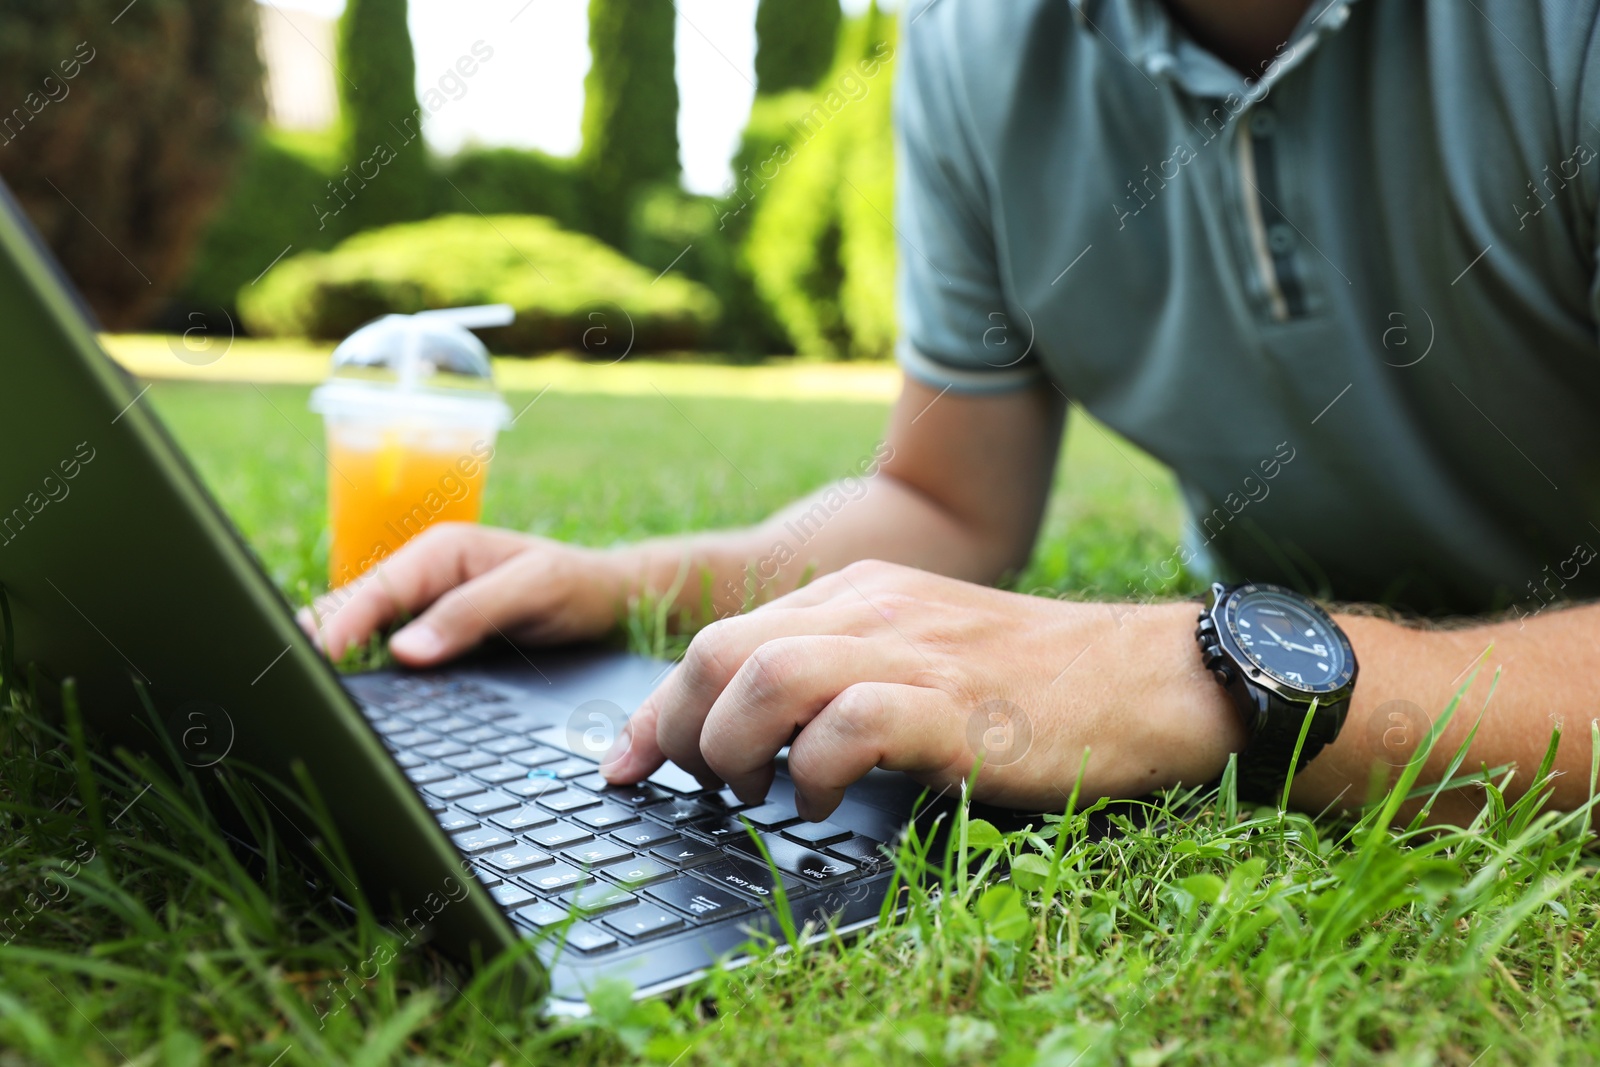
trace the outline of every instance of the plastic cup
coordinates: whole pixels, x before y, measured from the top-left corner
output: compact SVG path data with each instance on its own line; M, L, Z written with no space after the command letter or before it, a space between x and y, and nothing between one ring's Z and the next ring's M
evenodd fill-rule
M501 309L456 309L457 319L440 312L384 317L354 333L334 352L332 376L312 394L312 408L324 416L327 440L330 586L337 587L354 580L423 531L441 522L476 522L480 517L485 483L498 432L507 421L510 412L493 388L488 352L464 325L499 325L500 321L479 321L466 314Z

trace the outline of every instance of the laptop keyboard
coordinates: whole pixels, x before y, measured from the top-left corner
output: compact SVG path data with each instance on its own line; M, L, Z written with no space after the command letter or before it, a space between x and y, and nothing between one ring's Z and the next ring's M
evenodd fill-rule
M568 748L565 730L548 726L548 718L518 713L503 696L469 680L406 676L363 683L364 713L485 886L521 930L532 935L566 923L564 947L593 958L764 907L780 883L789 900L876 874L889 863L881 842L832 823L803 823L789 801L742 806L730 790L704 790L690 775L669 764L638 786L608 786L593 760ZM767 865L752 834L764 845L773 865Z

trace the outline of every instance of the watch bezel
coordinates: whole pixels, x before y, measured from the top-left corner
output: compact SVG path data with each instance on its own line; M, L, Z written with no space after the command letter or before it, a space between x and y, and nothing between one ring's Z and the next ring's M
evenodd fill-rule
M1348 638L1328 613L1314 601L1290 589L1270 583L1251 582L1232 587L1218 598L1213 589L1213 602L1208 611L1220 646L1249 684L1269 691L1285 701L1305 705L1316 699L1323 707L1348 699L1354 686L1358 665ZM1240 601L1255 592L1269 592L1287 597L1321 621L1342 645L1343 663L1338 673L1326 683L1313 687L1288 682L1255 661L1238 641L1234 622Z

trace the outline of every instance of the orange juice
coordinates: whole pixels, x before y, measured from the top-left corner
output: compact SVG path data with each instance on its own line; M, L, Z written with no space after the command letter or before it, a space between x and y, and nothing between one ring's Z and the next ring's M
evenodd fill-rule
M439 522L477 522L493 444L456 435L420 435L395 429L348 428L329 425L328 501L331 536L329 555L330 586L336 587L351 581L425 529Z
M509 306L495 305L382 316L352 333L333 351L331 376L311 394L311 408L323 416L327 434L330 586L339 587L357 578L427 528L443 521L478 521L482 493L497 432L514 419L493 385L489 351L468 329L507 325L515 315Z

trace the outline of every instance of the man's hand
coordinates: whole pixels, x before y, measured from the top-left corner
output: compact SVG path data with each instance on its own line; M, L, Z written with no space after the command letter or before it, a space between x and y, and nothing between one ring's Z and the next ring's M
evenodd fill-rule
M497 634L523 644L549 644L598 637L614 626L624 585L619 561L611 555L505 530L447 522L430 528L360 578L322 597L298 616L302 627L334 659L395 620L421 613L393 636L389 645L396 658L409 666L424 667L440 663Z
M995 590L888 563L868 562L848 566L748 614L714 623L695 638L683 663L635 715L601 771L611 782L636 783L669 758L707 781L726 781L745 802L760 801L773 779L773 758L785 744L801 815L819 820L835 809L846 787L875 767L907 772L928 786L949 786L964 780L976 765L988 723L984 705L1003 700L1028 722L1031 744L983 767L976 787L979 799L1036 810L1057 810L1066 802L1087 749L1084 796L1133 796L1180 781L1199 784L1216 776L1243 740L1242 728L1223 691L1201 665L1193 633L1199 611L1190 603L1146 606L1067 603Z

